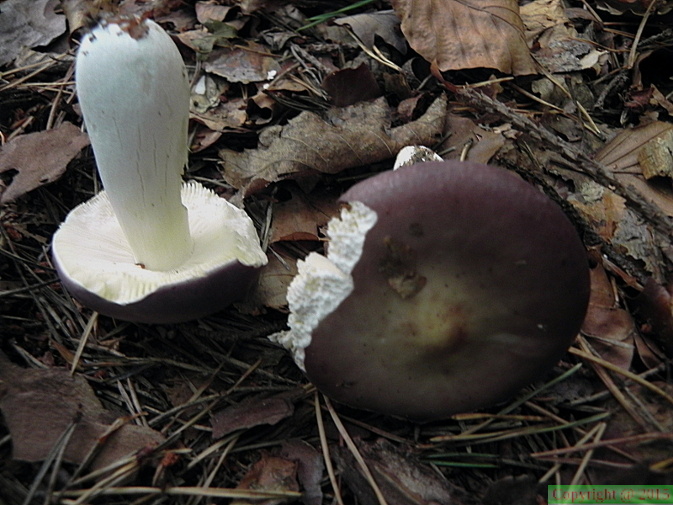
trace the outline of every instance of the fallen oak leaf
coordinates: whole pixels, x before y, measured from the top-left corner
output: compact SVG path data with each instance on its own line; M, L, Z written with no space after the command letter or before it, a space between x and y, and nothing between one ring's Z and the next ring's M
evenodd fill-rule
M400 126L392 127L392 113L384 98L368 102L361 102L348 107L330 109L324 118L313 112L306 111L289 121L287 125L268 127L260 135L258 148L241 152L224 149L219 152L223 167L223 175L226 181L247 195L260 190L272 182L298 174L313 172L336 174L348 168L370 164L394 157L402 147L412 144L433 145L442 133L446 116L447 100L444 94L434 101L423 115L416 120Z
M65 448L63 457L66 462L81 464L93 448L100 444L100 449L93 462L93 468L103 468L118 460L149 447L154 447L165 440L159 432L142 426L120 422L120 417L104 408L85 379L80 376L72 376L64 369L53 368L45 369L24 369L10 362L8 358L0 352L0 408L12 438L13 458L20 461L37 462L44 460L64 432L74 423L74 431Z
M428 0L421 2L410 0L393 0L392 4L396 13L401 19L401 29L411 47L430 63L434 63L440 71L457 70L471 68L490 68L497 69L504 73L516 75L526 75L538 73L525 41L524 28L519 12L517 0Z
M15 172L8 186L4 188L0 187L0 204L12 202L21 196L43 185L57 180L65 171L69 162L89 143L88 136L72 123L64 122L59 127L54 129L17 136L2 147L0 151L0 174Z

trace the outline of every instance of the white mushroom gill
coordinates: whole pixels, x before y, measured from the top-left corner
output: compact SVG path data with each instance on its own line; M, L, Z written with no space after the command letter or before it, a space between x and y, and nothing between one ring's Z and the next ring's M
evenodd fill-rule
M103 185L116 216L133 252L136 262L150 270L164 271L174 269L185 261L192 253L193 245L189 229L187 210L181 201L182 172L187 160L188 146L189 87L183 61L177 48L167 33L153 21L146 21L140 26L112 23L102 24L83 38L76 60L76 83L79 100Z

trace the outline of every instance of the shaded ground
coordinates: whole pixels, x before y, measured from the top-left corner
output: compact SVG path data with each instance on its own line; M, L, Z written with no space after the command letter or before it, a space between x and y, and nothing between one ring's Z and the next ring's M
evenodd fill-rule
M211 2L126 2L130 12L147 11L174 34L193 77L192 148L188 174L245 207L256 223L271 260L255 292L243 303L201 320L172 326L130 324L100 316L78 305L59 285L48 254L51 236L68 211L100 190L90 149L83 146L72 74L73 45L88 15L89 2L63 2L65 13L46 23L47 36L26 42L32 50L12 51L0 74L0 169L4 188L0 217L0 358L0 503L347 503L427 504L432 503L545 503L547 484L672 484L673 408L671 309L666 284L671 265L673 143L671 139L673 38L668 15L635 16L617 2L612 13L577 4L536 1L521 8L527 43L537 63L537 74L499 60L492 63L504 73L472 68L467 44L462 59L446 56L452 48L434 44L440 54L428 55L422 44L414 48L440 65L443 75L407 46L388 4L375 2L338 17L361 37L357 44L345 28L333 25L295 31L334 8L333 2L284 6L247 3L235 8ZM592 258L592 302L585 326L572 348L550 373L506 405L421 426L332 404L315 391L285 352L265 337L285 327L285 291L299 257L323 247L325 222L335 213L335 198L355 181L392 166L392 153L412 142L426 143L445 157L496 163L518 172L560 202L582 234ZM57 132L55 140L35 136L44 131ZM434 17L460 16L441 9ZM490 40L500 35L497 31L480 33ZM397 11L411 8L398 1Z

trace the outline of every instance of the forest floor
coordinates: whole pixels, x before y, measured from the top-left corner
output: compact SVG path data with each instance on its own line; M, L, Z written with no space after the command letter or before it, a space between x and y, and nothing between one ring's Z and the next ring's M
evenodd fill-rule
M518 8L503 0L485 9L473 2L364 1L349 7L348 2L202 1L34 1L31 9L20 8L23 0L0 1L0 459L0 504L302 503L307 504L546 504L548 484L673 485L673 318L668 282L673 262L673 31L666 3L588 2L535 0ZM425 144L443 157L498 165L517 172L559 203L576 226L591 256L592 295L584 327L566 354L549 373L504 404L438 421L417 423L334 404L315 389L288 354L266 337L287 327L286 290L300 258L325 247L325 224L336 214L338 196L354 183L391 168L396 153L408 144ZM171 34L186 61L192 86L188 179L197 180L244 208L253 219L270 260L252 293L243 301L200 320L170 325L132 324L100 315L77 303L60 284L50 256L51 237L69 211L101 190L83 126L73 79L77 42L97 17L118 14L151 16Z

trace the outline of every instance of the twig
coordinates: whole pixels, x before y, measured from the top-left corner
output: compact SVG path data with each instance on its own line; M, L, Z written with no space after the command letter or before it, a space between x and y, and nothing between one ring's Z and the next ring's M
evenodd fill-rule
M630 379L649 390L659 395L673 405L673 398L663 390L657 386L637 375L629 371L619 367L601 358L592 355L582 350L572 347L569 350L570 353L589 361L594 362L612 371L622 375Z
M378 501L379 505L387 505L387 502L360 452L334 409L329 398L324 397L325 402L333 421L345 443L355 459L373 491Z
M83 332L81 337L80 337L77 349L72 361L72 367L71 365L70 375L73 376L77 370L80 360L92 331L97 322L98 318L98 312L93 312L86 325Z
M548 451L538 452L529 454L531 457L540 458L546 458L574 452L578 451L591 450L604 447L609 447L613 445L634 444L653 441L654 440L673 440L673 433L646 433L642 434L610 439L605 439L576 447L575 446L556 449Z
M339 487L334 470L329 452L329 448L327 439L320 404L319 393L316 391L314 395L314 403L317 427L325 465L332 488L333 489L336 501L340 505L344 505L343 499Z
M583 458L581 463L577 469L570 483L572 485L576 485L580 482L586 468L594 453L594 449L589 449L586 453ZM597 425L590 433L592 433L594 438L593 442L596 443L601 439L607 427L606 423L602 422Z

